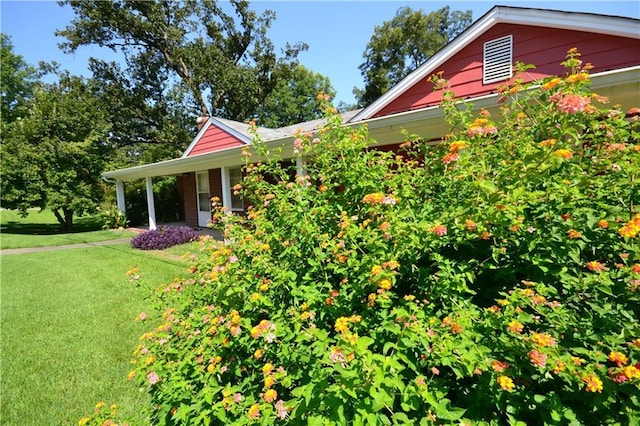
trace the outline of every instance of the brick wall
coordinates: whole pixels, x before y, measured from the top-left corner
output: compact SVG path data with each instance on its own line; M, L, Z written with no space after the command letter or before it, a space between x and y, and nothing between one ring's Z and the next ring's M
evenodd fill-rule
M185 224L190 227L198 227L198 211L195 172L183 174L182 178L184 202L184 206Z
M221 168L215 169L209 169L209 187L210 197L218 197L221 206L222 200L222 183Z

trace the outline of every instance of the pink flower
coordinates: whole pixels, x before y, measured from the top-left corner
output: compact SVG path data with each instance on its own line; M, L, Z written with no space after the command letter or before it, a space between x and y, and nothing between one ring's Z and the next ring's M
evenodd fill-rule
M284 406L284 401L282 400L278 400L274 406L276 409L276 414L279 419L286 419L289 415L287 407Z
M432 228L431 227L431 232L432 232L438 236L441 237L445 235L447 235L448 230L446 226L444 225L437 225Z
M243 398L242 394L240 393L235 393L233 399L235 403L239 403Z
M145 320L147 316L145 312L141 312L138 316L137 318L139 321L143 321Z
M567 94L558 101L557 108L559 111L564 112L569 114L573 114L585 111L591 102L589 97L572 94Z
M529 352L528 355L533 365L537 367L545 367L546 363L547 355L538 351L534 349Z
M152 385L156 384L159 380L159 376L153 371L149 371L146 376L150 384Z

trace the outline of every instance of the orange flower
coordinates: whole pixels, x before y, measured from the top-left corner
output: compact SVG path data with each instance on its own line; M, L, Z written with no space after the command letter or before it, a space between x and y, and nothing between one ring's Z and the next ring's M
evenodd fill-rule
M508 326L509 331L519 334L523 331L524 327L522 323L519 322L514 320L509 323Z
M567 231L568 237L571 239L578 239L582 237L582 235L579 231L572 229L571 229Z
M477 229L477 224L472 220L468 219L465 223L465 227L468 232L475 232Z
M612 362L616 363L619 367L626 364L628 362L628 358L623 354L620 352L614 351L609 354L608 359Z
M508 368L511 365L507 362L495 360L494 360L491 363L491 367L497 372L501 372Z
M608 268L606 268L606 266L599 262L595 261L592 261L587 263L586 267L591 271L596 273L608 270Z
M443 164L446 165L452 162L458 161L459 159L459 154L456 152L450 152L443 156L442 161Z
M571 159L573 156L573 152L567 149L559 149L555 151L554 154L555 155L559 156L565 159Z
M597 226L603 229L609 228L608 227L608 221L604 220L600 220L597 224Z

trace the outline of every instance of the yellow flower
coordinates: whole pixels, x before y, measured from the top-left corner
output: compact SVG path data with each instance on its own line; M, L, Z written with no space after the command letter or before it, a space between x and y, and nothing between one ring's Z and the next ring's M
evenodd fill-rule
M381 289L384 290L389 290L392 286L392 284L390 280L388 279L382 279L378 284Z
M623 370L624 374L630 379L640 379L640 369L634 366L627 366L623 368Z
M557 344L556 343L555 339L551 336L545 333L532 333L531 335L531 339L537 344L542 347L549 346L554 346Z
M383 270L382 266L378 265L376 265L372 267L371 271L371 275L375 276L380 275L383 271Z
M269 363L267 363L263 366L262 371L264 375L271 373L274 369L274 368L273 364Z
M270 389L265 392L263 397L265 401L269 403L274 401L277 397L278 396L277 391L273 389Z
M275 381L272 375L269 375L265 377L264 384L265 382L264 387L268 389L272 387Z
M248 412L248 415L249 419L256 419L260 417L260 408L259 404L253 404L250 408Z
M523 324L519 322L514 320L515 321L511 321L508 325L509 330L514 333L520 334L523 330L524 328Z
M590 374L583 376L582 379L585 383L585 390L588 392L596 392L601 393L603 388L603 383L595 374L591 373Z
M80 419L78 423L78 426L83 426L87 424L90 419L89 417L84 417Z
M263 350L261 349L257 349L254 353L254 355L253 355L255 359L259 359L261 358L263 354Z
M513 390L515 386L513 381L510 377L506 376L499 376L497 380L500 387L504 390L509 391L509 392Z

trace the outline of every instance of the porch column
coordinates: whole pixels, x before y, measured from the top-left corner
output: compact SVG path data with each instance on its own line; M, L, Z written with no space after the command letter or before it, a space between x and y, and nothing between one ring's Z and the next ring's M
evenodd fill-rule
M126 213L125 193L124 190L124 182L120 180L116 180L116 192L117 206L119 210L123 213Z
M231 198L231 194L230 179L229 168L224 166L220 168L221 174L222 198L223 207L230 212L232 203Z
M156 221L154 201L152 182L152 177L146 177L146 184L147 202L148 212L149 226L149 230L156 230Z
M306 175L306 171L305 171L303 162L302 157L298 156L297 158L296 156L296 172L298 176L302 176Z

